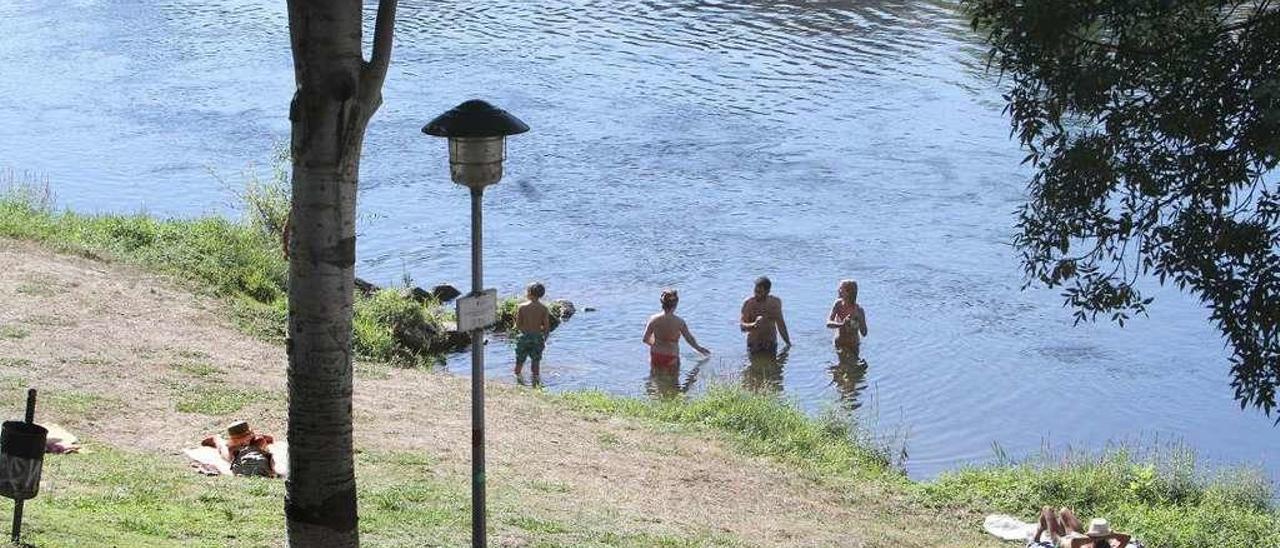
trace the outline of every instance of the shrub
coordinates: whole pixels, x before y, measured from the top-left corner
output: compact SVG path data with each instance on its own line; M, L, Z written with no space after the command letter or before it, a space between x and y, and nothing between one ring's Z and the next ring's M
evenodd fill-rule
M429 361L430 354L447 343L443 325L439 314L430 314L427 308L398 289L382 289L367 297L357 295L353 322L356 352L369 359L415 365Z

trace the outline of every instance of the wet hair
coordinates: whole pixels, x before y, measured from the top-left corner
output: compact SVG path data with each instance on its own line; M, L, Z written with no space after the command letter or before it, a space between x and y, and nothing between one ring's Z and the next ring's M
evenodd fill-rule
M661 293L660 302L664 311L669 311L674 309L678 303L679 298L676 290L672 289L666 289Z
M759 276L755 281L755 287L763 287L767 291L771 289L771 280L766 276Z
M537 298L542 298L545 294L545 288L543 284L539 282L532 282L527 287L527 293Z
M851 287L851 292L852 300L856 302L858 293L858 285L856 281L851 279L845 279L840 281L838 288L838 292L842 292L845 287Z

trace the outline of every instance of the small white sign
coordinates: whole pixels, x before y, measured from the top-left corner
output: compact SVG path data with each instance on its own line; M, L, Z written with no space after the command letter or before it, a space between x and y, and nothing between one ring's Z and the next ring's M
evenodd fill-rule
M459 331L466 332L486 327L496 322L497 300L497 294L496 289L487 289L478 294L468 295L456 300L457 326Z

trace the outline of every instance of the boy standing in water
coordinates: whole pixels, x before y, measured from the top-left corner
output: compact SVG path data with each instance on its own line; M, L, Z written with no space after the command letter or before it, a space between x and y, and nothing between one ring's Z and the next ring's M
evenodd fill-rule
M842 358L850 357L856 360L859 354L861 337L867 336L867 324L864 310L857 303L858 287L856 281L847 279L841 281L838 286L838 298L833 305L826 324L828 328L837 330L834 340L834 345L837 352Z
M753 295L745 300L742 307L740 323L741 330L747 333L747 345L750 353L765 353L772 354L777 352L777 338L780 333L785 346L789 348L791 343L782 312L781 300L777 297L770 295L771 283L769 278L762 276L756 280Z
M530 359L532 375L536 378L540 376L540 363L546 339L550 330L550 313L548 308L539 301L545 294L545 287L538 281L527 286L526 301L518 305L515 315L515 325L519 332L515 347L516 363L514 372L517 376L521 375L525 358Z

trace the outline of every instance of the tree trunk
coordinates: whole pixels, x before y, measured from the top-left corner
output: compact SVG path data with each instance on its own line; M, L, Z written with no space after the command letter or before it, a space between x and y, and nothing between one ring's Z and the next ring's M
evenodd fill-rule
M353 456L351 339L355 249L354 221L360 157L365 127L381 102L381 88L389 59L396 0L380 0L371 61L364 62L361 48L362 0L288 0L289 23L297 89L289 112L292 125L292 190L289 287L288 376L289 403L288 430L290 474L286 486L285 508L289 545L295 547L358 546L357 511Z

